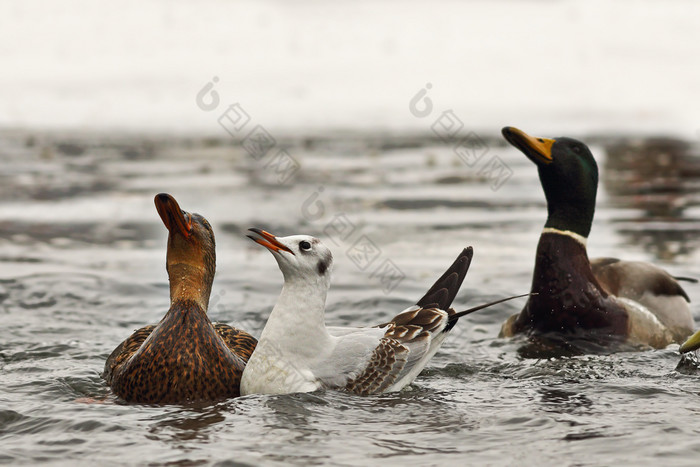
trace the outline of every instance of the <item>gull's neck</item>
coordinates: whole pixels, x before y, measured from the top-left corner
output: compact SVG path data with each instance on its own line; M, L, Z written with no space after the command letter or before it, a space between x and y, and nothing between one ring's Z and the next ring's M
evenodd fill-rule
M331 338L325 326L325 305L329 282L326 277L310 278L306 277L294 278L285 278L284 286L261 335L260 342L267 342L275 345L286 352L307 355L312 358L318 356L321 349L326 348Z

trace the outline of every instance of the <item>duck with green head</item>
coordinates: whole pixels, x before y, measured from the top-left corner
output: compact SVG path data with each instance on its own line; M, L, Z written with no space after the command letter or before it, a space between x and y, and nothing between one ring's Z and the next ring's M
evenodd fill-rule
M501 330L501 336L507 337L522 334L570 344L590 344L608 349L614 345L624 343L662 348L673 342L681 342L692 332L693 322L688 303L690 299L675 279L665 271L649 263L619 260L614 258L600 258L589 261L586 246L594 215L598 180L597 164L588 147L580 141L564 137L552 139L533 137L514 127L505 127L502 132L506 140L521 151L536 165L547 203L548 216L538 244L530 298L522 311L506 320Z
M215 240L211 226L204 217L181 210L176 200L168 194L158 194L155 198L156 209L169 232L166 265L170 283L170 309L158 324L144 327L136 331L113 351L106 362L103 376L116 394L128 402L153 403L176 403L200 400L214 400L240 396L240 380L244 368L258 341L247 333L219 323L213 324L206 315L215 271Z

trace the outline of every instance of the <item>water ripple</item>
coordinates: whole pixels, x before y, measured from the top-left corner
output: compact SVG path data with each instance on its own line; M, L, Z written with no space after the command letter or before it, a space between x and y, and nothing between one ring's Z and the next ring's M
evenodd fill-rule
M334 246L335 268L326 321L331 325L375 324L386 320L418 298L464 245L474 245L476 257L454 306L463 307L528 290L536 241L544 219L544 200L534 170L518 151L503 150L501 156L514 170L513 180L497 191L433 140L349 141L313 140L290 147L305 164L297 179L284 187L271 182L265 168L229 142L82 138L41 138L50 155L20 139L3 139L6 173L0 216L0 261L5 267L0 282L0 463L115 463L249 465L355 465L385 462L406 465L446 464L501 465L521 464L560 465L573 458L592 465L627 464L635 460L669 464L693 463L700 451L695 420L700 414L699 365L695 354L680 359L675 346L662 350L554 358L522 358L521 341L496 338L501 323L523 305L515 301L462 319L431 363L411 387L400 393L361 398L333 391L277 396L250 396L221 402L161 406L123 403L112 394L100 376L107 355L136 328L160 320L168 306L164 230L151 203L155 191L176 191L179 200L210 218L217 235L218 270L209 313L213 319L242 326L258 335L281 287L282 278L272 257L247 241L241 232L255 224L285 234L305 232L328 238L328 222L343 213L355 227L353 237ZM679 190L660 178L651 186L617 181L640 181L650 168L628 153L635 145L611 148L626 155L602 168L620 175L606 178L589 247L598 254L615 254L623 248L638 258L658 260L682 275L700 277L692 188L698 184L690 147L669 145L683 152L668 158L682 176ZM361 234L367 236L406 276L390 294L384 294L370 267L364 269L353 262L347 251ZM322 214L317 220L303 216L304 202L321 187ZM688 284L688 294L700 297L700 285ZM700 300L692 300L693 313L700 316Z

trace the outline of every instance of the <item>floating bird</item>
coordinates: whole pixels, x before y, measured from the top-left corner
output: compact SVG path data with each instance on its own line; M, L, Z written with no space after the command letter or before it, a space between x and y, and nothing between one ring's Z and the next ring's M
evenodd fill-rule
M525 154L538 167L539 177L547 199L548 216L537 250L531 292L538 294L531 295L523 310L506 321L501 330L501 336L509 337L521 333L562 342L601 345L605 350L614 344L625 343L662 348L673 342L682 342L693 330L693 320L688 304L689 298L676 279L665 271L649 263L602 258L589 261L586 245L594 214L598 179L597 165L588 147L579 141L565 137L550 139L533 137L516 128L505 127L502 132L506 140Z
M261 229L249 229L259 237L248 236L272 252L284 276L284 285L280 296L270 315L257 346L244 371L241 383L241 394L308 392L323 388L339 389L362 395L375 394L400 390L412 382L436 352L446 336L460 317L507 299L459 312L449 308L465 277L471 262L473 251L471 247L464 249L452 265L417 303L396 316L390 322L368 328L340 327L326 327L324 317L326 296L329 288L332 257L330 250L315 237L298 235L279 238Z
M256 340L247 333L219 323L213 324L206 315L215 271L215 243L213 231L207 220L201 216L183 211L173 197L167 194L158 194L155 198L156 209L169 232L166 267L170 283L170 309L158 324L144 327L135 332L112 352L106 363L103 376L118 396L129 402L154 403L174 403L197 400L212 400L239 396L240 379L246 363L255 348Z

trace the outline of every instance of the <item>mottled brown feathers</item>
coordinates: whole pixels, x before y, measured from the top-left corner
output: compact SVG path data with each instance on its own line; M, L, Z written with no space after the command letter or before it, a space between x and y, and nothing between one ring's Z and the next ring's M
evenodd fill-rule
M363 395L368 395L382 392L394 383L398 375L404 367L407 361L408 348L404 346L394 339L383 338L375 349L369 363L364 371L355 378L348 382L345 389L356 394Z
M242 371L257 342L253 337L246 333L222 324L213 325L199 306L193 300L174 304L160 323L139 329L113 351L106 363L103 376L116 394L126 401L146 403L173 403L197 400L212 400L238 396Z
M257 340L251 335L246 332L222 323L215 323L214 326L215 330L224 341L230 350L243 359L247 363L257 344Z
M215 239L211 225L204 217L183 211L175 199L167 193L160 193L154 197L156 209L169 233L166 262L170 285L171 307L160 323L139 329L115 349L106 362L103 376L116 395L129 402L154 403L176 403L198 400L213 400L240 395L240 381L243 370L256 344L256 340L247 334L224 325L213 325L206 314L216 266Z
M397 315L389 322L375 327L386 328L384 336L374 351L366 369L346 385L346 390L362 395L381 393L387 389L407 372L402 373L408 364L412 364L426 352L435 333L448 331L457 321L450 322L448 317L456 312L449 308L466 276L473 254L473 249L470 247L463 250L454 262L441 276L415 306Z
M347 383L345 389L356 394L363 395L377 394L383 392L395 383L411 358L411 348L423 343L426 349L431 337L430 332L424 330L419 326L391 326L374 351L365 370L356 377Z
M387 331L386 336L389 337L394 333L399 332L405 327L417 328L426 331L433 332L439 327L446 316L446 312L433 308L417 308L402 312L398 315L388 324L390 327Z
M128 338L116 347L107 359L102 377L111 385L114 371L122 366L141 346L145 340L149 337L156 325L148 325L137 330Z
M416 307L399 314L390 322L379 327L388 327L379 344L375 349L365 370L346 385L346 390L362 395L374 394L382 392L396 382L402 371L411 358L411 348L415 353L418 347L425 350L430 342L432 333L440 332L447 322L448 314L444 311L433 308L425 309Z

